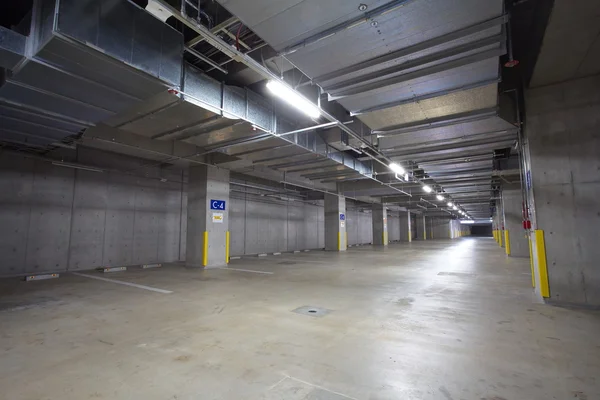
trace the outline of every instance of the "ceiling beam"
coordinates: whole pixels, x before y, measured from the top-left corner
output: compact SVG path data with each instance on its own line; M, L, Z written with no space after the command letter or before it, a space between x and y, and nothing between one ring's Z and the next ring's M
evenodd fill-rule
M506 14L499 17L484 21L480 23L442 35L402 49L380 56L372 58L366 61L325 74L316 77L312 80L320 84L325 82L375 66L418 53L428 49L442 45L453 41L488 29L505 23L509 20Z
M400 75L391 77L374 82L332 93L329 97L330 100L337 100L358 95L362 95L371 94L383 88L388 88L394 85L423 77L472 64L489 59L498 57L506 53L505 45L501 45L497 48L484 51L471 55L466 56L453 60L427 67Z
M430 119L417 121L393 126L378 130L373 130L371 134L385 137L389 136L415 132L427 129L446 127L463 123L474 122L490 118L498 115L498 108L496 107L481 109L460 113L452 114Z
M500 45L504 37L503 33L481 39L474 42L467 42L451 48L446 49L395 65L366 74L357 76L328 86L323 86L326 92L342 92L346 89L351 90L352 87L371 81L402 73L406 73L410 70L423 67L429 64L439 62L451 57L455 57L464 53L475 50L480 50L495 44Z

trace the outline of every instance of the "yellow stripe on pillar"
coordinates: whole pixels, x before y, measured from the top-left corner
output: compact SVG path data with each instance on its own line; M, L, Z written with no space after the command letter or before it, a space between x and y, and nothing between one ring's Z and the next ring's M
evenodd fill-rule
M538 265L540 280L540 292L542 296L546 298L551 296L550 295L547 266L544 234L543 230L535 230L535 235L536 251L537 255Z
M338 236L337 247L338 251L341 251L341 233L342 232L338 231Z
M505 237L505 246L506 254L509 255L511 254L511 251L509 237L509 231L507 230L504 231Z
M228 230L226 233L226 263L229 263L230 259L230 233Z
M203 238L203 266L206 266L208 263L208 238L208 231L204 231Z
M527 235L528 239L529 247L530 261L531 273L532 283L532 287L536 288L535 287L535 273L533 255L531 238L529 234Z

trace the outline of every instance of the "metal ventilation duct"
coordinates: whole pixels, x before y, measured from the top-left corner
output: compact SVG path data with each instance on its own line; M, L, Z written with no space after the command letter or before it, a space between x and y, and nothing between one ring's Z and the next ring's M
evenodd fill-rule
M12 118L11 135L26 134L31 121L24 116L32 114L46 122L52 119L71 122L64 131L64 137L78 133L82 127L94 125L111 117L171 87L179 87L181 80L183 38L181 34L132 3L120 0L38 0L34 5L27 55L27 59L16 66L0 88L0 102L19 111L8 115L3 111L3 118ZM40 124L36 135L55 138L55 125ZM4 139L7 133L3 128Z
M17 65L25 59L25 47L27 38L24 36L16 32L0 26L0 68L4 68L10 70L14 69Z
M297 124L284 118L275 111L271 101L248 89L224 84L209 77L189 64L185 64L181 90L179 94L168 94L166 91L141 105L106 121L107 125L158 140L170 140L183 141L205 149L209 152L217 152L252 160L264 159L272 150L277 149L278 156L290 150L290 156L305 154L313 164L328 162L330 167L349 168L350 172L371 177L372 169L370 163L363 163L350 155L337 150L310 129L299 129ZM279 159L274 161L274 166L283 161ZM290 133L282 136L277 136L283 133Z

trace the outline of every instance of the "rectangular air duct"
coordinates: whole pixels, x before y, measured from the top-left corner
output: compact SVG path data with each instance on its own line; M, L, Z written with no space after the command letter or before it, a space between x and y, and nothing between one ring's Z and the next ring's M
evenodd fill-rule
M179 88L182 77L183 38L182 34L141 8L127 1L116 0L35 0L32 13L30 35L26 44L21 36L11 31L2 31L0 43L0 61L13 69L0 84L0 101L21 109L20 114L50 117L74 122L72 132L65 131L65 137L80 132L82 127L94 125L118 114L172 87ZM12 116L13 132L26 133L30 127L18 126L19 122ZM55 136L56 130L46 131L45 125L39 127L38 136ZM27 59L17 58L21 49ZM27 119L23 119L20 124L31 125Z

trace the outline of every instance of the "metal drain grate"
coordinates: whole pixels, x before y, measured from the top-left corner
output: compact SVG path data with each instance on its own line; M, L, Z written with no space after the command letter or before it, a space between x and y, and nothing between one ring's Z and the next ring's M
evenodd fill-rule
M323 308L311 306L303 306L291 311L293 312L314 317L323 317L332 312L334 311L332 310L331 310Z

